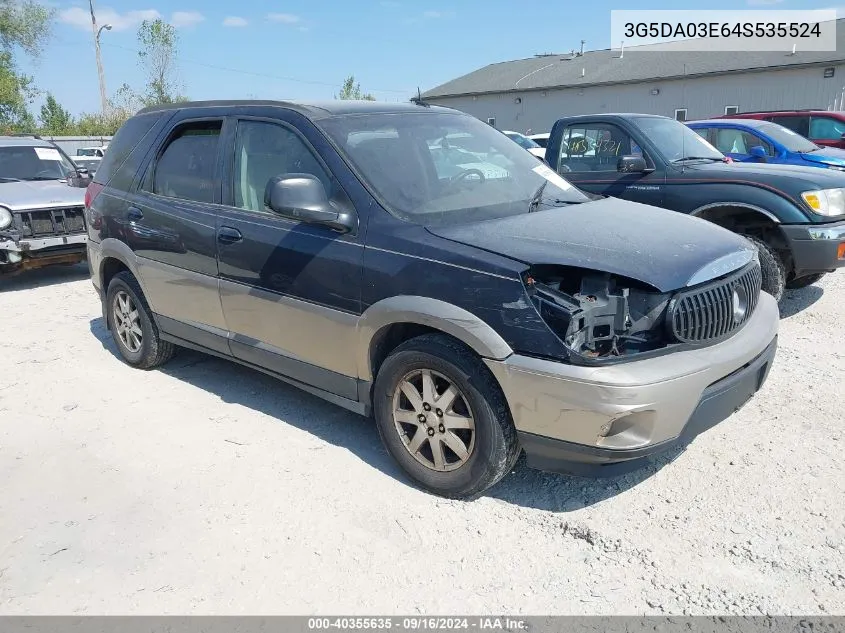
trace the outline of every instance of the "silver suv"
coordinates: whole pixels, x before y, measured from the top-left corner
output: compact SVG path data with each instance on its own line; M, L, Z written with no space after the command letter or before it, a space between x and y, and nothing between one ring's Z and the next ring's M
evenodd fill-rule
M84 197L88 181L86 171L77 167L57 146L36 136L0 137L0 276L53 264L73 264L84 260L86 256L85 244Z

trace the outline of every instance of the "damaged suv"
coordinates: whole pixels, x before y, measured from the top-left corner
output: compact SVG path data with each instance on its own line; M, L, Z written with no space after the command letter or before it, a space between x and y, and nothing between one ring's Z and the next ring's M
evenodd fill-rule
M745 239L709 222L640 204L585 194L488 125L460 112L425 105L343 102L320 104L242 101L185 103L144 110L120 128L87 193L89 267L108 328L124 361L145 370L168 361L180 346L200 350L258 369L363 415L373 415L386 448L404 470L425 489L450 497L467 497L483 491L507 474L523 450L530 466L563 473L603 475L641 466L644 458L687 442L740 407L762 386L775 355L779 314L774 299L762 291L756 248ZM451 151L450 138L471 138L474 154Z
M36 136L0 137L0 276L55 264L73 264L83 261L86 256L84 214L85 187L88 183L84 170L80 170L57 146Z

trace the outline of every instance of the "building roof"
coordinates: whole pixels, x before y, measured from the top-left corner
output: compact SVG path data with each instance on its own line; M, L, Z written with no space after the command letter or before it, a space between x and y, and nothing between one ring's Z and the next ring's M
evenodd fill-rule
M845 19L836 20L837 51L823 52L801 51L798 45L796 54L781 51L775 52L707 52L678 50L678 42L626 48L621 59L619 49L586 51L581 55L564 54L546 55L491 64L424 92L422 96L428 99L440 97L612 84L663 80L704 75L841 62L845 61Z
M192 101L154 106L143 109L137 114L144 114L166 110L191 108L238 107L256 106L261 107L281 107L298 111L312 119L316 119L339 115L389 113L416 112L428 111L433 112L455 112L451 109L436 107L425 107L409 102L393 103L374 101L341 100L306 102L255 100L219 100L215 101Z

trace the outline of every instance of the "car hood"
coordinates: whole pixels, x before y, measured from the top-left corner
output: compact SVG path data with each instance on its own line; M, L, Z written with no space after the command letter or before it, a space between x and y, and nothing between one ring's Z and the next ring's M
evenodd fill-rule
M834 148L823 148L822 150L801 154L801 157L808 162L836 166L845 167L845 150Z
M738 163L711 162L689 164L684 169L684 174L688 177L700 177L710 179L736 180L740 178L753 182L769 184L792 193L804 190L842 187L844 179L841 173L835 170L825 170L811 166L761 163Z
M551 264L584 268L610 273L634 279L666 292L703 282L730 272L749 262L756 254L753 245L745 239L709 222L667 210L612 198L548 209L543 211L455 226L426 227L429 232L440 237L502 255L529 265Z
M14 211L59 207L84 206L85 189L71 186L64 181L52 180L50 181L34 181L4 182L0 183L0 205Z

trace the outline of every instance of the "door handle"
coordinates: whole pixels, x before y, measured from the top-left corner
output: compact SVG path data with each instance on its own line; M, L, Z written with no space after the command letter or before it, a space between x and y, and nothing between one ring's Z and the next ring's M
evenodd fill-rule
M129 208L127 213L127 217L129 221L139 221L143 218L143 214L141 210L134 206Z
M231 227L223 226L218 229L217 235L219 243L227 244L231 244L239 242L243 239L243 237L240 231Z

